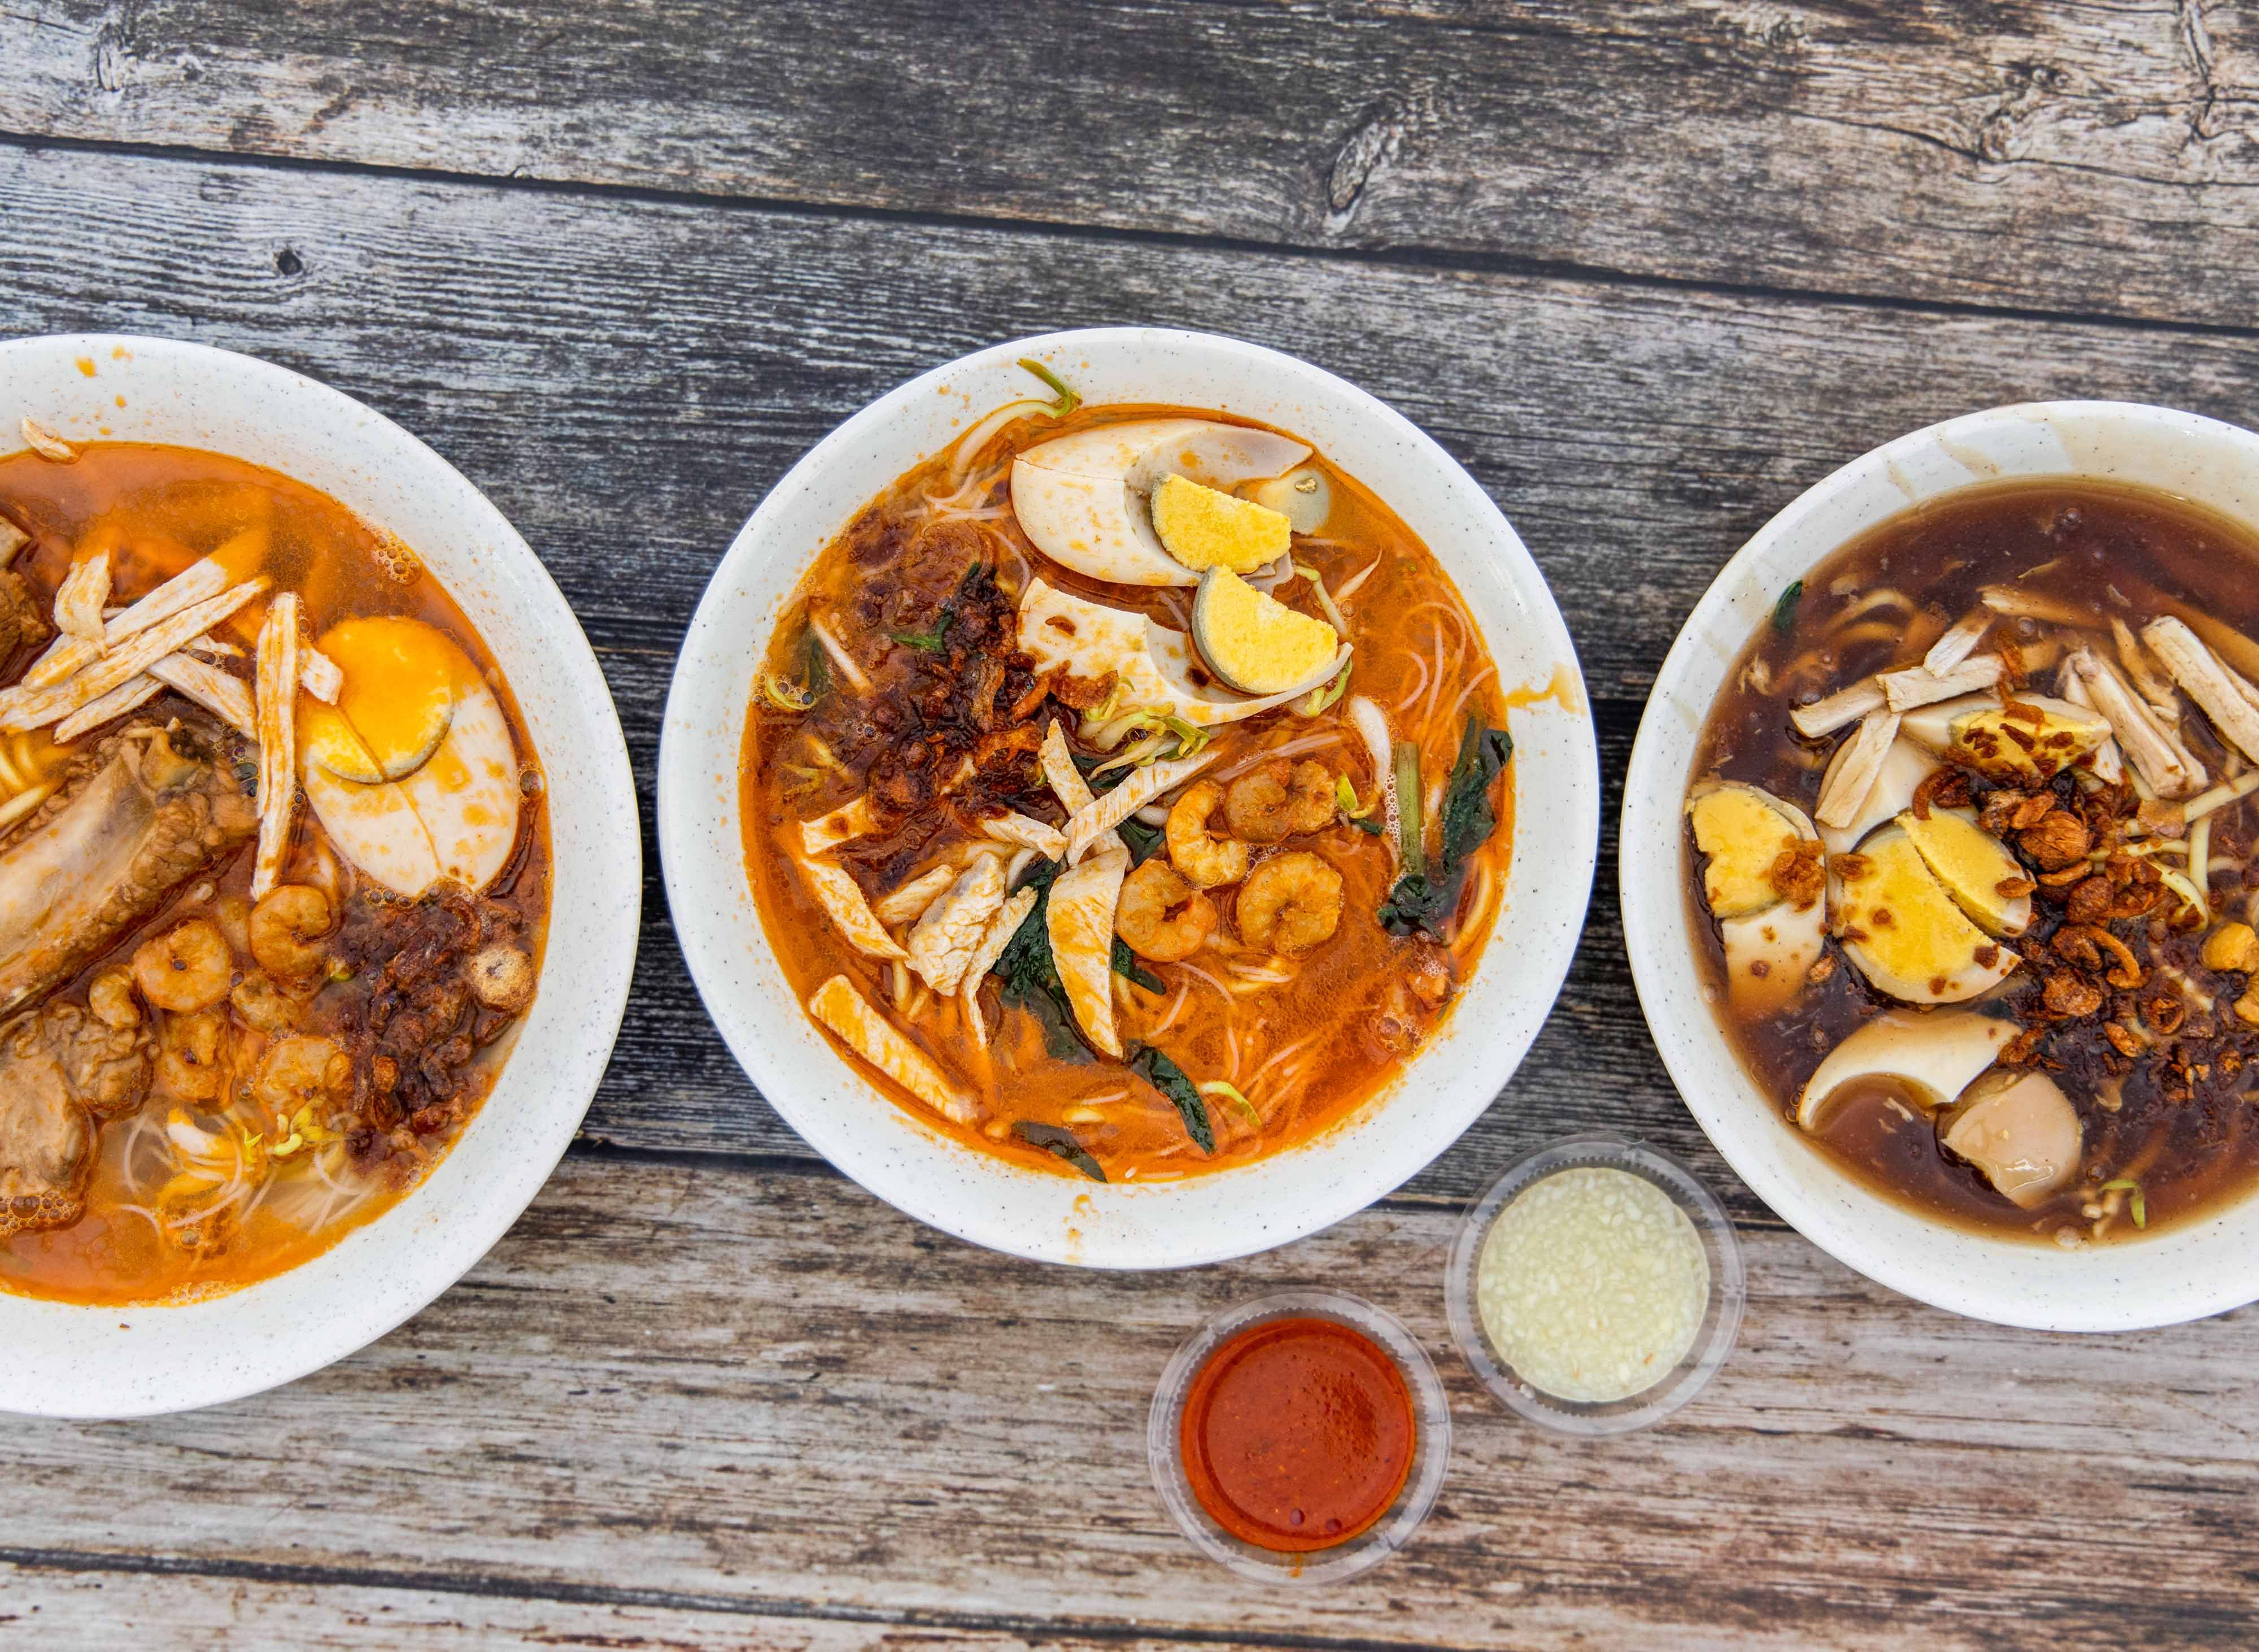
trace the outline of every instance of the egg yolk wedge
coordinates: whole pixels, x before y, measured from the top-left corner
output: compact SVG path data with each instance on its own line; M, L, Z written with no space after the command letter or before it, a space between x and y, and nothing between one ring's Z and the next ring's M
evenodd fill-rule
M310 802L335 845L359 870L402 896L417 896L444 878L475 892L485 887L506 865L516 844L522 794L517 757L506 716L475 665L449 637L417 620L386 617L346 621L322 636L317 645L339 666L345 680L334 709L301 697L301 776ZM345 769L379 778L360 780Z
M1217 677L1229 686L1247 694L1265 694L1286 691L1323 673L1338 652L1339 638L1331 625L1297 612L1247 583L1229 568L1218 566L1204 573L1194 606L1193 635L1201 653Z
M1265 506L1201 485L1179 474L1165 475L1151 493L1150 506L1154 528L1165 549L1178 561L1196 571L1219 566L1245 574L1275 561L1291 550L1291 525L1287 516Z
M340 669L344 684L332 707L303 698L298 717L304 755L338 778L368 785L400 780L428 762L448 731L463 684L479 680L476 669L451 638L419 622L397 616L346 619L321 637L318 646Z

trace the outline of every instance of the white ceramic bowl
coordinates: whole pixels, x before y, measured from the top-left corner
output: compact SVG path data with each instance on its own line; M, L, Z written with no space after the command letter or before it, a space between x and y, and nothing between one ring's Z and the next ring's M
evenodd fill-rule
M1785 587L1861 531L1920 502L1981 482L2054 476L2107 480L2163 488L2259 530L2259 436L2188 413L2120 402L2066 402L2006 407L1966 416L1912 434L1867 454L1815 485L1766 524L1728 564L1686 622L1657 679L1627 775L1619 871L1627 945L1649 1025L1687 1106L1729 1164L1778 1214L1832 1256L1882 1284L1941 1308L1999 1323L2044 1329L2106 1331L2159 1326L2218 1313L2259 1299L2259 1200L2249 1200L2149 1237L2077 1251L1981 1235L1928 1220L1861 1186L1802 1141L1744 1072L1704 998L1684 891L1682 804L1698 733L1733 664Z
M505 1232L538 1193L577 1129L608 1059L626 1000L639 915L639 830L624 738L600 670L567 602L530 547L468 481L416 438L353 399L275 365L208 347L148 338L75 335L0 343L0 452L19 448L18 419L28 413L69 439L146 440L214 450L260 463L320 489L410 545L478 627L522 708L548 784L554 862L552 914L539 992L494 1091L439 1167L407 1198L303 1266L224 1297L173 1307L79 1307L0 1293L0 1409L53 1415L114 1418L189 1409L253 1393L315 1371L381 1335L442 1293Z
M731 1050L774 1108L837 1168L913 1216L977 1243L1039 1259L1122 1268L1192 1264L1262 1250L1337 1221L1404 1181L1453 1142L1500 1093L1551 1007L1573 953L1589 893L1599 824L1596 749L1571 640L1538 572L1511 528L1475 481L1434 442L1382 402L1305 362L1227 338L1124 327L1059 333L994 345L922 376L885 395L819 442L762 502L723 558L702 600L678 664L666 716L658 787L659 842L672 913L695 979ZM1037 357L1094 402L1168 402L1238 413L1294 431L1378 492L1427 543L1459 587L1508 687L1564 682L1574 712L1544 701L1513 711L1519 806L1505 915L1462 1000L1403 1077L1356 1117L1304 1146L1243 1169L1146 1187L1105 1185L1022 1168L956 1143L877 1093L812 1026L786 985L754 906L743 860L738 766L752 675L786 602L816 553L873 496L996 407L1032 388L1016 359Z

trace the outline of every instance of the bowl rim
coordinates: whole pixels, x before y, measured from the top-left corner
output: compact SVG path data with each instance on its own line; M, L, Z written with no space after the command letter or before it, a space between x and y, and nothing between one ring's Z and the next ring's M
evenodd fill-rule
M1660 900L1643 892L1648 839L1681 846L1680 808L1697 733L1682 736L1669 722L1690 708L1706 719L1710 701L1696 705L1686 687L1722 628L1732 639L1726 662L1737 659L1761 616L1733 613L1753 573L1780 543L1883 479L1904 495L1896 509L1832 537L1798 567L1771 570L1782 580L1799 577L1871 525L1962 490L2021 481L2115 480L2173 494L2175 486L2152 478L2168 454L2197 464L2193 444L2214 444L2259 474L2259 434L2206 416L2147 403L2077 398L1995 406L1956 416L1904 434L1836 467L1778 510L1725 563L1684 621L1656 677L1628 763L1619 831L1618 883L1625 944L1645 1020L1683 1102L1720 1154L1767 1207L1828 1256L1879 1285L1942 1310L2003 1326L2045 1331L2111 1332L2146 1329L2210 1316L2259 1300L2259 1267L2237 1277L2184 1267L2170 1287L2129 1280L2109 1262L2166 1257L2219 1234L2227 1212L2259 1212L2259 1193L2152 1236L2069 1252L1923 1217L1837 1171L1828 1178L1830 1199L1814 1198L1775 1163L1764 1136L1791 1129L1747 1076L1714 1013L1699 1003L1669 1014L1673 987L1693 964L1683 875L1675 873ZM2036 452L2016 442L2090 424L2121 430L2129 456L2114 465L2077 466L2059 442L2064 462L2052 468L2001 468ZM2088 1264L2077 1291L2033 1292L2028 1272L2008 1284L1970 1261L2014 1257ZM1912 476L1935 473L1941 457L1968 472L1958 482L1915 494ZM1740 1083L1731 1094L1713 1093L1711 1073L1719 1055ZM1871 1230L1879 1224L1930 1243L1894 1246ZM2242 510L2247 525L2259 534L2259 490ZM1999 442L2004 459L1974 444Z
M544 673L559 679L559 709L547 711L517 694L552 801L552 889L536 1009L516 1030L520 1040L540 1029L544 1077L515 1045L493 1090L450 1150L407 1195L324 1251L281 1273L215 1297L126 1307L67 1303L0 1292L0 1326L16 1321L0 1350L0 1409L20 1414L116 1420L197 1409L251 1396L316 1372L382 1337L428 1307L474 1266L532 1204L572 1142L607 1068L627 1006L640 923L642 855L631 770L616 705L577 616L538 555L479 488L423 439L365 402L307 374L256 356L192 341L127 332L44 334L0 340L0 366L82 357L155 367L170 376L177 417L196 417L197 375L297 416L340 444L335 468L381 479L411 476L459 516L499 590L467 592L461 577L447 585L499 659L504 652L480 609L517 607L524 623L543 634ZM198 1338L226 1356L167 1370L161 1385L144 1367L149 1342L117 1342L118 1369L134 1364L142 1383L53 1369L25 1352L25 1340L153 1321L162 1349ZM103 441L170 440L260 463L334 497L336 491L267 454L287 444L269 431L229 445L125 431L89 438ZM512 1132L498 1172L460 1192L448 1172L482 1122ZM332 1317L296 1321L269 1335L259 1324L309 1292L328 1290L345 1304ZM560 794L583 798L570 831L559 832L553 801ZM440 1227L424 1218L443 1178L452 1219ZM381 1291L352 1289L354 1278L381 1263L388 1276ZM566 898L567 875L606 878L605 887ZM562 927L580 939L570 970L559 970ZM387 526L384 515L341 497L355 516ZM415 1225L415 1243L381 1250L375 1235L397 1242Z
M1107 1268L1192 1267L1271 1250L1355 1214L1418 1171L1459 1138L1505 1087L1557 998L1581 937L1598 854L1600 783L1597 743L1573 644L1539 569L1497 503L1441 445L1380 399L1316 366L1273 349L1223 335L1174 328L1117 326L1065 330L1001 341L937 365L874 398L818 441L763 495L716 566L677 660L663 727L656 796L659 856L676 933L693 979L731 1052L773 1109L836 1169L913 1218L967 1242L1035 1260ZM716 851L698 834L703 809L700 757L718 761L723 747L695 726L686 709L708 656L727 644L716 616L726 591L776 550L764 542L791 501L923 399L947 393L952 381L1017 359L1138 346L1222 354L1239 369L1269 376L1286 394L1334 396L1394 439L1421 450L1493 538L1501 569L1558 673L1566 672L1575 700L1576 778L1563 812L1577 841L1564 860L1584 865L1574 922L1564 936L1540 935L1529 950L1522 979L1544 985L1546 1010L1493 1059L1498 1070L1483 1099L1422 1151L1379 1155L1337 1197L1244 1223L1234 1236L1172 1253L1107 1250L1072 1234L1068 1243L1030 1237L979 1210L939 1200L926 1180L833 1150L843 1140L819 1101L802 1100L816 1085L795 1076L753 1025L754 1011L728 990L730 952L748 943L728 919L699 906L692 885ZM750 689L750 667L740 659L741 690L731 715L726 760L734 775ZM1330 1132L1254 1165L1171 1184L1182 1188L1273 1165L1328 1139ZM871 476L830 533L901 473ZM860 1093L901 1113L868 1086L826 1043L829 1059L851 1076ZM742 840L732 835L730 876L744 886ZM816 551L794 550L802 571ZM1134 1190L1147 1198L1164 1192L1157 1185ZM738 825L732 785L730 824Z

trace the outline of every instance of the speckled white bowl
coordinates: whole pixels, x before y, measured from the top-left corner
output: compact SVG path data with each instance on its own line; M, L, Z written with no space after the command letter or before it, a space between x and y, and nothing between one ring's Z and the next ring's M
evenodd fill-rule
M1599 826L1596 748L1571 640L1540 574L1508 523L1473 480L1427 436L1378 400L1305 362L1229 338L1158 329L1120 328L1058 333L998 345L923 375L885 395L817 444L761 502L716 571L679 660L665 721L658 792L660 846L672 913L694 976L730 1049L778 1112L842 1171L915 1217L973 1242L1034 1258L1121 1269L1193 1264L1274 1247L1342 1219L1396 1186L1451 1143L1500 1093L1551 1007L1573 953L1589 894ZM1015 360L1037 357L1094 402L1167 402L1232 411L1296 432L1377 491L1432 548L1459 587L1509 687L1562 682L1573 712L1545 701L1513 711L1519 803L1506 914L1460 1003L1404 1076L1356 1117L1306 1145L1244 1169L1152 1186L1108 1186L1023 1169L958 1143L880 1096L827 1043L787 991L755 908L743 863L737 772L752 677L785 602L817 551L892 480L1032 384Z
M1855 1183L1801 1140L1743 1071L1705 999L1684 892L1682 804L1699 730L1736 659L1785 587L1859 532L1918 503L1981 482L2054 476L2111 480L2163 488L2259 529L2259 435L2188 413L2120 402L2065 402L2003 407L1934 425L1870 452L1813 487L1764 526L1725 567L1684 626L1658 676L1632 755L1621 822L1620 880L1628 951L1650 1027L1686 1104L1725 1158L1778 1214L1832 1256L1882 1284L1943 1309L1999 1323L2050 1330L2110 1331L2158 1326L2208 1315L2259 1299L2259 1199L2135 1241L2077 1251L1980 1235L1927 1220Z
M316 1259L274 1278L224 1297L172 1307L75 1307L0 1293L0 1409L53 1415L116 1418L195 1408L253 1393L317 1370L377 1338L436 1298L484 1254L531 1201L573 1136L606 1065L626 1000L639 915L639 829L624 738L605 683L571 609L531 548L468 481L416 438L353 399L276 365L200 345L147 338L77 335L0 343L0 452L19 449L18 419L28 413L69 439L149 440L218 451L264 464L324 491L410 544L478 626L522 707L548 782L554 858L552 910L539 993L493 1093L439 1167L410 1196Z

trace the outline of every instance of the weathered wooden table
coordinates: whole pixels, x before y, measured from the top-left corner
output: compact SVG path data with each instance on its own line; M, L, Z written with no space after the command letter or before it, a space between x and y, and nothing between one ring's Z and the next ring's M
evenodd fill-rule
M1394 402L1471 466L1530 542L1578 638L1612 784L1676 625L1730 551L1799 488L1874 444L1953 412L2043 395L2122 396L2259 419L2259 17L2248 0L1762 4L1697 0L1070 5L508 0L427 5L312 0L11 0L0 12L0 335L96 327L194 338L280 360L360 395L428 439L490 493L549 561L604 661L647 797L672 655L718 554L759 495L823 431L895 381L988 340L1066 324L1146 320L1243 334L1321 362ZM1647 1038L1621 948L1609 837L1581 958L1547 1033L1483 1122L1399 1193L1334 1230L1245 1264L1143 1278L1058 1271L976 1251L913 1224L817 1162L753 1093L709 1027L676 951L647 837L643 945L625 1033L580 1143L515 1231L460 1286L383 1342L290 1388L209 1413L118 1426L1 1421L0 1640L10 1645L1129 1646L2252 1644L2259 1313L2141 1335L2079 1339L1991 1329L1900 1300L1817 1254L1740 1187L1683 1111ZM1722 1378L1667 1428L1615 1444L1564 1444L1516 1424L1449 1356L1437 1282L1459 1201L1517 1150L1586 1124L1635 1132L1695 1161L1728 1198L1750 1254L1750 1313ZM1443 1501L1412 1549L1354 1584L1311 1599L1243 1584L1178 1540L1147 1481L1141 1435L1165 1356L1206 1313L1270 1285L1343 1281L1405 1317L1446 1370L1459 1432Z

